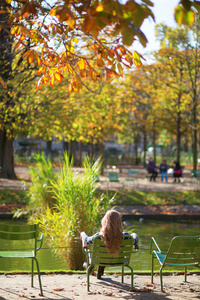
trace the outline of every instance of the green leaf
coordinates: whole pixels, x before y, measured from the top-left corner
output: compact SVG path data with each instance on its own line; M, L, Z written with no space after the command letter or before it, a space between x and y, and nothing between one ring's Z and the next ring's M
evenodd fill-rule
M175 17L176 21L178 24L182 24L191 26L193 23L195 19L195 12L194 14L193 10L186 10L183 6L179 5L178 6L175 10Z
M132 29L127 26L124 26L122 30L123 43L127 46L131 46L134 40L135 31L134 33Z
M135 51L133 52L134 62L137 67L141 67L142 65L142 64L139 54Z
M185 11L184 14L183 19L183 23L184 25L188 25L190 26L194 23L195 17L195 13L191 10L189 11Z

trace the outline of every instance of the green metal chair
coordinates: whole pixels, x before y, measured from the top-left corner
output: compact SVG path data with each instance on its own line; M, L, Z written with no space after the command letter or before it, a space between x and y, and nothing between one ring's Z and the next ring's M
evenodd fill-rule
M121 183L122 185L123 188L123 184L124 183L120 182L118 175L118 173L114 172L109 172L108 175L109 183Z
M41 295L43 295L40 273L38 260L36 258L36 253L42 246L43 238L43 234L38 240L38 232L39 226L38 224L30 225L20 225L4 224L0 224L0 239L2 239L12 241L16 244L16 241L19 241L19 244L23 245L20 247L23 249L6 249L0 250L0 258L28 258L32 260L31 279L31 285L33 288L33 277L34 265L34 261L36 262L37 270L39 281ZM30 245L33 245L31 249L24 249L24 244L20 242L25 241L29 241L27 240L32 240L33 242L34 243ZM37 245L39 241L39 248Z
M199 189L200 175L200 170L192 170L191 173L191 178L192 176L193 180L196 180L197 184L197 191Z
M137 250L133 251L133 240L132 236L128 236L124 237L124 240L120 246L120 249L118 257L117 257L112 254L108 253L107 249L100 236L99 236L94 239L91 250L86 248L82 250L87 254L87 290L89 293L89 282L90 270L97 265L107 267L112 267L121 266L122 268L122 284L124 281L124 267L128 267L131 271L131 287L133 290L133 270L131 266L129 265L132 251L133 252L137 252L135 251Z
M153 283L154 268L154 258L157 258L161 266L160 269L160 279L161 289L163 292L163 287L162 272L163 268L167 266L171 266L175 268L178 267L184 267L185 275L185 282L187 279L187 267L191 266L196 267L200 267L200 235L196 236L176 236L171 240L169 248L167 252L163 252L159 247L154 237L151 238L150 247L150 253L152 257L151 282ZM153 250L154 247L157 250Z
M126 178L125 177L125 181L127 181L127 183L132 182L136 183L135 182L137 181L138 177L138 171L132 170L128 170L128 176L130 177Z

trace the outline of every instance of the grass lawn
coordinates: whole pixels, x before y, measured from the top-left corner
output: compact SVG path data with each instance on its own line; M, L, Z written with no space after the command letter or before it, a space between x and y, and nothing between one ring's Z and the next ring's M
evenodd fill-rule
M137 191L129 191L120 191L115 195L116 201L113 205L170 205L189 204L187 205L194 204L200 204L200 191L193 191L171 192L159 192ZM21 190L16 190L0 189L0 204L17 204L26 205L28 201L28 198L25 191ZM107 192L111 198L114 194L114 192ZM102 194L102 191L97 191L97 195Z

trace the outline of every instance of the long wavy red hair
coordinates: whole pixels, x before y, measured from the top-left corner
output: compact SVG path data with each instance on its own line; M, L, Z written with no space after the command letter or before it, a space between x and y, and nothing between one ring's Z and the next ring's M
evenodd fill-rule
M120 246L123 240L123 234L122 223L121 218L118 212L114 210L109 210L105 215L102 220L101 222L101 226L102 226L100 231L102 238L103 242L104 242L109 253L111 253L117 256L118 256L119 252Z

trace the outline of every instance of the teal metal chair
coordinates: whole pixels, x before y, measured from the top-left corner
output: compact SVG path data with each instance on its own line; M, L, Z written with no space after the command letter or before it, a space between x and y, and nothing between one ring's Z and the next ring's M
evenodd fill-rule
M196 236L176 236L171 240L169 248L167 252L163 252L159 247L154 237L151 238L150 247L150 253L152 256L151 280L153 284L154 266L154 259L157 258L161 266L160 269L160 279L161 289L163 292L163 287L162 272L163 268L170 266L175 268L178 267L184 267L185 281L187 280L187 267L200 267L200 235ZM157 248L154 250L152 249Z
M131 271L131 287L133 290L133 270L131 266L129 265L132 251L133 252L137 252L133 248L133 240L132 236L126 236L120 247L119 255L116 257L115 255L111 254L107 251L107 249L100 236L99 236L95 238L94 239L91 250L86 248L82 250L87 254L87 291L89 291L89 279L91 267L92 268L96 266L112 267L121 266L122 268L122 284L124 281L124 267L128 267Z
M109 172L108 175L109 183L121 183L122 185L123 188L123 184L124 183L120 182L118 175L118 173L114 172Z
M196 179L197 185L197 191L199 189L200 175L200 170L192 170L191 172L191 176L195 181Z
M40 290L41 295L43 295L40 273L38 260L36 258L36 254L38 250L42 247L43 238L43 234L38 240L38 232L39 226L38 224L32 225L20 225L4 224L0 224L0 239L5 239L3 240L12 241L15 245L17 240L18 241L17 245L21 245L21 249L6 249L0 250L0 258L8 258L6 259L13 258L28 258L32 260L31 279L31 285L33 288L33 280L34 264L34 260L36 263L38 276L39 280ZM27 246L31 249L24 249L24 245L23 241L27 241L31 239L33 243L31 243L32 246ZM38 241L39 243L39 248L38 245ZM13 247L14 248L14 244Z
M138 178L138 171L134 170L128 170L128 176L130 177L125 178L125 181L128 183L132 182L136 183L136 182Z

